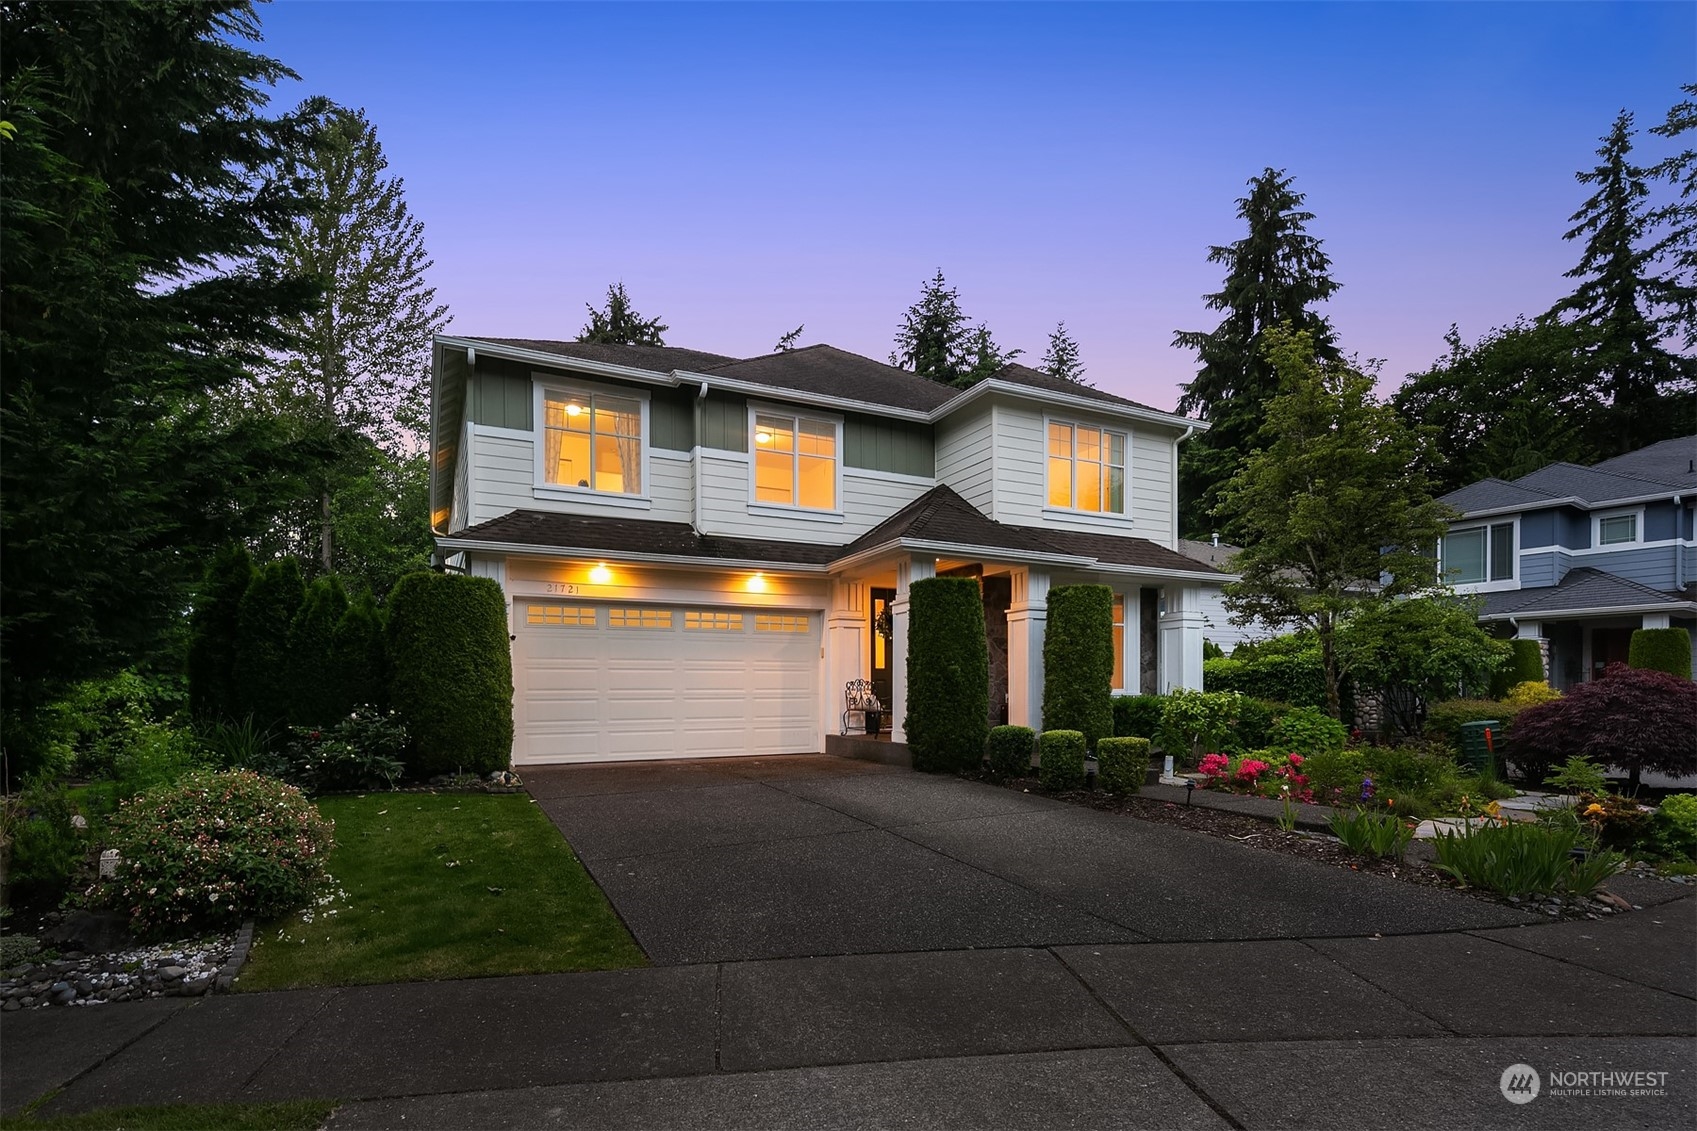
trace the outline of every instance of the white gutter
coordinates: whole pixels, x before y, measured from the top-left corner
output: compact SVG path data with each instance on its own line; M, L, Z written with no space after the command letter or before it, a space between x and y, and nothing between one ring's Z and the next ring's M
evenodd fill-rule
M775 563L764 559L706 559L638 552L614 551L603 548L561 547L454 538L450 536L435 539L439 548L457 551L475 551L532 557L607 560L665 565L679 568L707 570L733 568L748 568L770 573L816 574L829 572L831 566L824 564L794 563Z
M1517 514L1559 506L1569 506L1582 510L1591 511L1664 500L1669 497L1665 491L1655 494L1595 500L1587 500L1574 496L1555 498L1544 498L1519 504L1459 512L1463 517L1456 522L1462 522L1511 514Z
M1567 609L1551 612L1522 608L1510 612L1481 615L1478 619L1485 621L1513 621L1517 618L1544 621L1582 619L1605 615L1630 615L1648 612L1682 612L1697 609L1697 601L1676 601L1626 606L1598 606L1579 609Z
M1114 416L1127 417L1177 428L1186 428L1186 433L1209 430L1208 422L1123 403L1103 401L1075 394L1050 390L992 378L979 382L934 410L930 415L933 422L981 399L996 393L1019 399L1031 400Z

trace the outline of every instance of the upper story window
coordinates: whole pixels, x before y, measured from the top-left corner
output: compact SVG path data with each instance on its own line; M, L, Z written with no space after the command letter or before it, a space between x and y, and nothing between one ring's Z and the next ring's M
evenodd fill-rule
M1599 547L1635 543L1639 540L1639 513L1634 511L1625 513L1602 515L1597 518L1597 532L1596 543Z
M543 461L544 483L617 494L636 495L642 494L643 434L643 402L636 398L597 393L548 390L544 397L545 448Z
M1452 584L1471 584L1514 579L1515 573L1515 525L1511 522L1483 526L1453 529L1444 537L1441 561L1443 579Z
M1125 511L1125 492L1127 437L1124 433L1087 425L1049 421L1048 426L1048 504L1053 507L1122 515Z
M753 497L755 502L829 511L837 509L839 458L839 424L834 420L762 411L754 413Z

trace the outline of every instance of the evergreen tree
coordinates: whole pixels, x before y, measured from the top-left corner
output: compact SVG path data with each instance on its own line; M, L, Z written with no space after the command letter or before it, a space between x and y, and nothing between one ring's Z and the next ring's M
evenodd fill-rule
M1173 345L1197 352L1200 368L1178 401L1178 412L1199 414L1211 424L1210 431L1190 441L1180 454L1181 531L1200 537L1208 530L1207 513L1214 505L1220 485L1231 478L1257 444L1267 401L1278 392L1277 378L1264 350L1264 335L1281 325L1308 334L1321 361L1332 362L1341 359L1331 325L1311 307L1330 298L1340 287L1330 276L1331 261L1305 227L1315 216L1301 207L1306 195L1292 190L1293 177L1270 167L1248 181L1249 193L1237 201L1237 216L1248 224L1247 236L1229 245L1210 247L1208 260L1227 267L1221 291L1205 296L1207 308L1225 312L1214 331L1176 331Z
M383 708L387 706L387 672L383 622L371 593L367 591L359 594L348 606L336 626L331 643L330 666L335 683L340 692L340 713L344 714L356 706L367 705Z
M198 719L223 722L238 719L238 696L234 678L240 603L253 579L254 568L247 549L239 544L231 544L216 554L194 603L188 661L190 712Z
M608 287L606 310L598 310L586 303L591 319L579 332L577 341L592 343L657 346L664 346L663 335L668 329L658 318L644 319L631 305L629 297L622 281Z
M1652 174L1678 190L1677 199L1653 212L1652 219L1661 235L1653 249L1658 259L1668 264L1682 293L1672 317L1673 328L1688 349L1697 347L1697 150L1688 147L1666 158L1654 167ZM1697 83L1682 88L1689 97L1669 109L1665 122L1650 129L1653 133L1672 141L1697 129Z
M303 603L290 622L286 642L290 688L289 717L294 725L329 726L346 715L345 696L332 663L333 637L349 606L341 582L333 576L317 578L306 591Z
M1594 169L1576 174L1578 180L1597 189L1570 219L1574 225L1563 238L1584 241L1580 263L1565 276L1580 281L1577 289L1543 316L1543 322L1566 322L1580 336L1586 390L1596 406L1587 424L1587 439L1602 459L1689 432L1696 404L1697 360L1669 352L1662 341L1693 302L1692 289L1673 277L1655 274L1653 268L1660 244L1651 239L1648 171L1632 162L1632 114L1622 110L1597 152L1601 161Z
M994 340L987 326L980 324L968 333L964 372L960 373L952 383L959 388L967 388L999 372L1025 351L1019 349L1004 350Z
M797 348L797 343L806 325L802 324L781 336L773 352L788 352Z
M1437 583L1436 562L1430 551L1447 527L1447 509L1433 500L1423 468L1429 460L1427 433L1406 426L1393 407L1374 399L1374 377L1322 357L1311 334L1274 329L1265 334L1266 357L1279 382L1279 394L1268 401L1261 444L1222 489L1218 514L1228 520L1227 528L1245 547L1232 563L1241 580L1225 587L1226 602L1235 623L1261 622L1315 631L1320 644L1330 713L1339 716L1344 662L1338 651L1337 629L1352 611L1424 591Z
M1063 321L1059 323L1049 337L1048 347L1041 362L1041 370L1051 376L1082 384L1090 384L1084 380L1085 369L1081 364L1079 347L1067 330Z
M305 598L305 587L298 561L290 557L269 562L255 574L238 608L235 672L238 717L250 717L260 728L277 728L290 717L293 669L288 648L290 627Z
M958 290L948 285L940 269L934 277L923 285L920 299L904 313L902 325L898 329L889 364L912 371L935 382L963 389L994 374L1024 351L1002 351L985 325L972 326L959 305Z
M313 210L284 231L279 247L262 261L275 272L316 277L324 286L322 301L306 314L285 320L283 327L299 345L273 358L258 398L267 408L293 418L300 432L319 437L334 453L316 477L311 522L319 569L327 573L341 566L336 549L337 526L350 520L348 503L381 458L425 461L422 424L427 414L430 339L446 327L449 316L424 278L432 263L424 246L423 225L407 210L402 179L387 174L387 161L376 133L362 112L311 100L297 112L316 124L311 145L288 155L282 171L306 187ZM422 534L428 526L422 511L400 518ZM392 532L406 541L405 529Z
M275 503L276 474L296 459L265 421L219 422L207 410L207 397L233 386L266 351L285 345L277 320L312 303L315 284L258 267L257 257L306 206L298 187L275 170L308 131L296 117L265 117L266 88L292 73L248 48L260 35L250 4L233 0L164 0L91 4L9 3L0 8L0 97L11 135L0 142L0 371L0 535L1 539L0 675L9 714L26 714L61 685L147 659L168 639L216 547L253 530Z

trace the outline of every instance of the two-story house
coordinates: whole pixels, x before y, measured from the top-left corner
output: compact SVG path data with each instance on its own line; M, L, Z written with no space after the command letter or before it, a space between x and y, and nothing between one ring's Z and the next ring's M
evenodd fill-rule
M870 679L903 740L909 585L935 575L979 578L991 651L991 719L1040 728L1046 598L1052 585L1101 582L1114 591L1115 688L1138 693L1201 686L1203 596L1229 578L1175 551L1178 445L1206 425L1015 365L963 392L824 344L746 360L682 349L440 336L434 343L432 525L445 566L496 579L509 597L515 690L516 764L819 751L839 729L848 681Z
M1485 479L1454 491L1441 500L1462 512L1442 542L1439 564L1456 591L1481 596L1483 621L1508 624L1515 636L1539 640L1552 685L1564 689L1598 676L1609 663L1626 661L1631 634L1636 628L1697 627L1697 548L1692 516L1697 503L1697 435L1668 440L1588 467L1567 463L1555 463L1512 481Z

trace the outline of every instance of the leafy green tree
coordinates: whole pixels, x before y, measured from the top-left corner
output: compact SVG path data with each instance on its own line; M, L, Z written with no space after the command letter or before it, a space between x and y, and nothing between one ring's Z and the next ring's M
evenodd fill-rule
M1330 363L1340 359L1332 326L1311 308L1331 297L1341 286L1330 277L1331 261L1306 227L1315 215L1301 208L1306 195L1292 190L1293 177L1270 167L1248 181L1249 193L1237 201L1237 216L1248 224L1247 236L1229 245L1210 247L1208 260L1227 267L1221 291L1205 296L1207 308L1225 312L1214 331L1176 331L1173 345L1198 353L1199 370L1178 401L1178 412L1199 414L1211 423L1210 431L1190 441L1180 454L1181 530L1200 538L1208 532L1207 515L1217 501L1219 488L1237 472L1258 441L1268 401L1279 392L1279 384L1264 347L1264 335L1281 325L1310 335L1317 358Z
M257 571L238 608L235 684L238 693L237 718L250 717L259 728L276 728L290 717L293 666L289 654L289 630L305 599L305 586L299 564L293 557L273 560Z
M188 656L190 710L197 719L220 722L237 721L239 696L235 678L240 603L254 577L254 567L246 547L231 543L214 557L195 603L191 621L191 640Z
M1565 275L1580 282L1576 290L1543 316L1545 322L1564 321L1580 336L1586 392L1597 404L1587 425L1588 439L1601 459L1689 432L1697 402L1697 358L1672 353L1663 343L1693 304L1693 288L1674 276L1655 273L1655 260L1666 244L1652 239L1648 170L1631 162L1633 115L1622 110L1598 151L1599 165L1575 175L1582 184L1595 186L1595 192L1572 217L1565 239L1584 241L1579 264Z
M1473 603L1448 598L1421 597L1367 604L1339 626L1337 645L1339 667L1348 672L1358 686L1383 692L1387 720L1398 734L1414 734L1420 729L1422 704L1485 694L1494 673L1509 658L1509 643L1493 639L1479 627Z
M236 384L267 352L287 345L278 320L311 305L317 284L259 268L258 258L306 205L298 186L275 170L307 134L307 122L264 115L268 87L292 73L249 48L260 32L249 3L209 0L91 4L8 3L0 7L0 98L13 135L0 143L0 371L0 534L6 549L0 560L0 676L10 717L28 714L64 685L150 658L168 643L215 548L256 529L275 504L277 476L298 461L267 421L220 422L207 408L208 397Z
M1264 334L1267 358L1279 380L1280 394L1268 402L1262 444L1223 488L1218 512L1245 548L1233 563L1242 580L1225 586L1226 602L1236 624L1255 620L1313 630L1319 640L1330 714L1339 718L1344 665L1337 647L1338 624L1358 609L1425 590L1437 582L1435 558L1430 551L1447 527L1448 509L1432 499L1423 467L1429 459L1427 434L1404 423L1393 407L1374 398L1374 376L1321 356L1309 332L1274 329Z
M960 306L957 289L948 285L940 269L932 279L923 284L920 299L904 313L889 363L941 384L964 388L991 376L1024 352L1020 350L1005 350L997 345L985 324L972 326Z
M1049 337L1048 345L1039 368L1048 375L1082 384L1090 384L1084 380L1085 368L1081 363L1079 346L1067 330L1063 321L1059 323Z
M1411 375L1393 397L1393 403L1408 422L1433 428L1439 466L1432 469L1436 491L1445 492L1488 477L1513 479L1556 461L1590 462L1594 456L1584 437L1582 422L1593 406L1576 377L1582 366L1579 337L1570 327L1552 322L1529 323L1522 318L1509 326L1492 330L1473 345L1464 345L1454 325L1445 337L1450 352L1424 373Z
M606 309L598 310L586 303L591 319L579 332L577 341L590 343L654 346L664 346L663 335L669 328L657 318L644 319L632 306L622 281L608 287Z
M347 597L339 579L328 576L318 578L307 588L304 600L289 624L287 638L289 702L289 719L295 725L329 726L346 716L345 696L332 663L333 640L338 626L348 609Z

